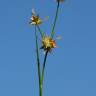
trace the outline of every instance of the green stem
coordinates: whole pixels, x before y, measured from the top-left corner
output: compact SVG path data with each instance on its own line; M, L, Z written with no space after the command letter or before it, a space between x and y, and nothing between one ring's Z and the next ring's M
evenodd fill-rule
M42 72L41 78L42 76L41 81L42 79L42 84L43 86L44 75L45 67L48 54L49 51L47 50L45 54L43 65Z
M38 42L37 38L38 38L36 31L36 25L35 28L35 32L36 44L36 49L37 61L38 73L39 85L39 96L42 96L42 85L41 78L40 65L40 61L39 56L40 58L39 53Z
M41 37L45 36L44 35L44 34L41 30L38 24L37 27L37 28L40 33Z
M60 3L59 5L60 2L58 2L57 6L56 13L53 25L51 33L51 37L52 39L54 35L54 31L56 24L58 16L59 8Z

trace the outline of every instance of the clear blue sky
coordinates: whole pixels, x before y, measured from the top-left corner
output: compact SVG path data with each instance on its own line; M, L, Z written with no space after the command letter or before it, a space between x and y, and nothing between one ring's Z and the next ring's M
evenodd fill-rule
M62 36L62 40L57 40L57 45L58 47L52 52L48 58L48 61L46 66L44 86L44 96L96 96L96 0L69 0L62 4L61 4L58 21L56 27L57 27L55 31L56 32L56 36ZM36 57L35 53L34 28L28 24L30 16L31 16L31 8L35 8L37 13L39 13L42 20L45 16L49 16L49 20L44 22L41 27L48 34L50 31L51 24L53 20L54 13L56 6L56 5L53 0L0 0L0 96L38 96L38 88L37 73L37 69L35 57Z

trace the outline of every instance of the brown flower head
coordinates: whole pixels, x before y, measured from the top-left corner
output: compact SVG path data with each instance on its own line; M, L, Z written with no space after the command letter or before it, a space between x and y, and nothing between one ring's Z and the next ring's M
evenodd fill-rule
M36 15L33 9L32 11L32 17L30 18L30 22L29 23L33 25L38 25L42 23L42 21L39 17L39 16Z
M55 40L54 40L51 38L47 36L44 36L42 39L42 47L41 48L45 50L46 52L46 50L51 51L51 49L56 47L56 45Z

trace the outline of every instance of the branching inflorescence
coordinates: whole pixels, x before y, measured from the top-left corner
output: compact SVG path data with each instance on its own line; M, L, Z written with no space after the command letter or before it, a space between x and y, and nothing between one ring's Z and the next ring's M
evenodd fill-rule
M36 14L34 10L32 10L32 15L30 19L30 22L28 22L32 25L34 25L35 33L36 47L36 52L37 58L36 61L37 59L38 74L39 88L39 96L40 96L44 95L42 93L43 84L44 76L45 67L48 54L49 53L56 47L56 41L53 39L55 34L54 32L56 24L58 18L58 14L60 6L60 3L64 1L65 0L56 0L57 6L54 20L51 31L49 36L46 36L45 34L41 29L39 25L42 24L42 21L40 17ZM40 49L43 49L45 53L44 55L44 59L42 69L41 69L40 65L41 67L40 56L40 52L39 54ZM39 37L38 31L40 34L41 42L39 45L38 40L38 35Z

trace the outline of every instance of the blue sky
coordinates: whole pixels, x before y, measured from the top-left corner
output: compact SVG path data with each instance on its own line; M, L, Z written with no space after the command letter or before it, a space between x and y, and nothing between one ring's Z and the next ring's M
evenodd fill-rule
M61 4L59 15L55 31L56 32L55 37L59 36L63 36L61 40L57 40L57 46L58 46L48 57L47 65L46 66L44 86L44 96L96 96L96 0L66 0L66 2ZM56 3L52 0L0 0L0 96L38 96L38 89L37 72L35 49L34 27L33 27L28 24L31 13L33 7L43 20L46 16L49 16L49 20L44 22L41 26L44 31L48 34L49 34L53 19L56 6ZM41 54L43 54L42 51Z

